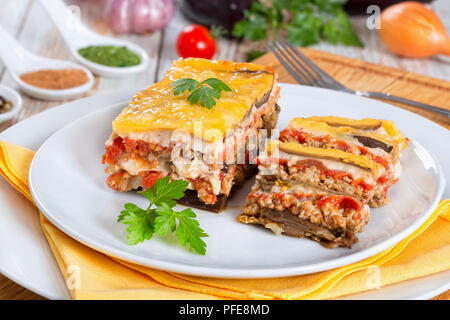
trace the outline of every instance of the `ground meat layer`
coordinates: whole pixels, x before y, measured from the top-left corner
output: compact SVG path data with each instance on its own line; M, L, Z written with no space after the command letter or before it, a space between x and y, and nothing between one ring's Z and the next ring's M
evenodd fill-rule
M329 149L337 149L357 155L363 155L378 163L386 168L386 174L378 182L376 188L371 192L365 193L355 189L355 195L361 194L361 198L366 200L370 207L381 207L389 202L389 198L387 195L388 188L396 182L395 178L394 165L398 159L398 155L395 151L393 154L386 153L386 155L382 157L371 152L369 148L334 139L330 136L315 136L303 131L297 131L289 129L285 129L280 134L280 141L299 143L305 146ZM335 190L341 192L339 189L346 189L347 185L337 186ZM351 189L348 190L352 194Z
M326 191L330 191L341 194L349 195L369 204L370 207L379 207L387 203L389 199L387 196L388 183L378 183L374 185L370 185L362 181L355 181L352 176L344 172L336 172L336 170L329 170L321 163L317 164L315 160L306 160L290 166L286 164L280 163L273 175L259 175L255 185L265 191L267 191L275 181L280 180L290 183L295 182L316 187Z
M299 218L308 220L312 223L326 228L332 230L359 232L363 231L369 220L369 208L368 206L349 196L338 196L320 192L313 190L307 194L297 194L285 192L265 192L255 189L247 196L247 204L244 209L244 214L251 216L259 216L261 209L271 209L279 211L288 211Z

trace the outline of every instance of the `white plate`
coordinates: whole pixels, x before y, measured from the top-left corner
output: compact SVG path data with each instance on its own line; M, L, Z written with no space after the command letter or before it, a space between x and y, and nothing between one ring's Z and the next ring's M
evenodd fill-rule
M41 231L36 210L4 180L0 178L0 201L2 208L0 230L0 272L21 285L45 297L55 299L69 299L70 296L46 240ZM36 150L55 131L70 122L96 109L100 109L117 102L129 100L137 89L112 94L100 95L71 102L44 112L22 121L0 134L0 139ZM412 113L375 101L369 101L370 105L364 109L368 116L395 119L400 128L410 137L422 143L440 159L447 181L450 179L450 151L446 148L442 148L442 141L448 141L448 131L435 123ZM426 299L437 295L450 288L450 270L425 277L407 281L367 292L346 297L357 299ZM332 101L340 100L344 94L311 88L298 88L302 91L304 103L328 95ZM450 198L450 188L447 184L443 198ZM20 234L20 242L10 240L16 238Z
M439 164L419 143L412 141L402 156L404 171L401 179L390 191L391 202L386 206L372 210L371 219L364 233L358 234L359 242L350 249L342 248L331 250L309 240L275 235L264 228L236 223L236 216L241 213L253 181L248 181L231 201L228 208L219 215L195 209L201 226L210 235L205 240L208 247L206 256L193 254L174 244L156 237L136 246L127 245L125 226L116 222L117 217L126 202L133 202L144 208L147 200L134 192L119 193L107 188L101 159L104 152L104 143L111 133L111 122L126 105L119 104L90 114L63 128L49 138L38 151L32 163L30 173L30 189L37 205L48 219L63 231L84 244L111 255L134 263L169 271L210 277L257 278L297 275L327 270L364 259L392 246L413 232L426 220L436 207L444 189L445 182ZM282 108L279 121L279 128L285 128L294 116L323 114L338 115L352 110L352 103L344 100L329 103L328 98L314 101L314 113L299 111L298 102L302 94L298 87L282 87L280 104ZM359 98L361 105L368 100Z
M0 228L0 272L12 280L30 290L50 299L70 299L70 294L46 239L41 230L38 213L36 209L26 198L22 196L4 179L0 177L0 198L1 208L0 215L1 219ZM12 143L23 146L32 150L37 150L47 138L57 130L74 120L95 110L119 101L127 101L132 97L136 90L132 90L114 94L104 94L71 102L56 108L50 109L24 120L9 128L0 134L0 139Z

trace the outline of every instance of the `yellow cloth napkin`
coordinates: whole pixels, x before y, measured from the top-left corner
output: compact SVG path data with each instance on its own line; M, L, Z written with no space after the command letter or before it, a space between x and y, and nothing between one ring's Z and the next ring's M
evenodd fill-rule
M220 279L191 276L167 272L136 265L113 258L90 248L76 241L56 228L41 214L41 226L55 256L73 298L78 299L298 299L327 299L356 293L450 269L450 200L441 201L436 210L428 220L410 236L391 248L362 261L332 270L308 275L281 278L263 279ZM0 173L19 191L32 202L28 186L28 171L34 152L19 146L0 141Z

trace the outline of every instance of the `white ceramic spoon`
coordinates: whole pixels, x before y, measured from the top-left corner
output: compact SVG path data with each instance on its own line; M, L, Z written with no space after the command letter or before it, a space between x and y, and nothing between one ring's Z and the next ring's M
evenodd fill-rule
M40 0L41 5L45 8L54 22L69 48L71 52L77 60L95 73L102 76L109 77L120 77L140 72L146 69L149 61L147 53L139 46L131 42L121 40L103 36L93 32L81 23L79 15L80 13L73 9L79 8L75 6L67 7L62 0ZM79 49L91 46L97 46L102 45L124 46L139 55L141 62L139 65L128 67L111 67L99 64L88 60L82 57L78 52Z
M22 91L31 96L39 99L50 100L62 100L74 98L79 96L91 89L94 83L94 77L90 71L82 66L73 62L47 58L35 55L31 53L21 46L13 37L0 27L0 56L9 72L17 83ZM74 68L83 70L88 75L88 82L82 85L73 88L56 90L39 88L28 84L20 79L20 75L24 73L32 72L44 69L66 69L68 68Z

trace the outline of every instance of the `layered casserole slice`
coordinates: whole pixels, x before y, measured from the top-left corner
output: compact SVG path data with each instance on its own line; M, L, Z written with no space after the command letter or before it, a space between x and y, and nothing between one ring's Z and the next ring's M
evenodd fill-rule
M401 171L399 152L408 145L408 139L403 136L391 121L371 119L356 120L336 117L312 117L307 119L297 118L293 119L287 128L281 131L278 139L269 143L267 153L258 157L259 171L243 212L237 219L242 223L261 224L278 234L282 233L297 237L308 237L328 247L349 247L357 240L356 233L363 231L370 218L370 206L377 207L385 204L388 199L387 190L399 178Z
M305 146L339 150L356 155L361 155L375 162L384 168L383 174L377 177L377 181L352 181L351 185L345 187L351 193L366 201L372 207L378 207L387 203L389 199L387 195L389 187L399 179L402 171L400 160L400 151L408 145L408 140L401 134L392 121L372 119L357 120L338 117L311 117L306 119L298 118L293 119L287 128L280 133L280 140L286 142L294 142Z
M218 212L225 208L227 198L242 182L256 171L256 165L250 163L247 148L250 135L258 135L261 128L271 129L276 126L279 110L276 104L279 94L276 72L270 67L247 63L238 63L190 58L176 60L166 73L163 79L138 93L112 123L113 133L107 141L103 162L107 164L107 185L114 190L121 191L151 187L159 177L169 176L173 179L183 179L189 182L188 190L179 202L187 205ZM199 104L191 104L188 100L188 92L175 95L171 86L178 79L193 79L199 82L210 78L219 79L231 88L231 92L223 92L213 107L209 109ZM233 146L228 148L230 140Z
M347 187L352 185L352 180L360 180L370 184L383 172L383 167L364 157L351 154L338 150L330 150L313 147L305 147L298 143L288 142L270 141L267 155L258 157L259 172L256 178L256 182L247 198L247 203L242 214L237 217L239 222L263 225L277 234L283 233L295 237L308 237L328 247L350 247L357 240L355 233L363 231L369 219L370 209L364 200Z

